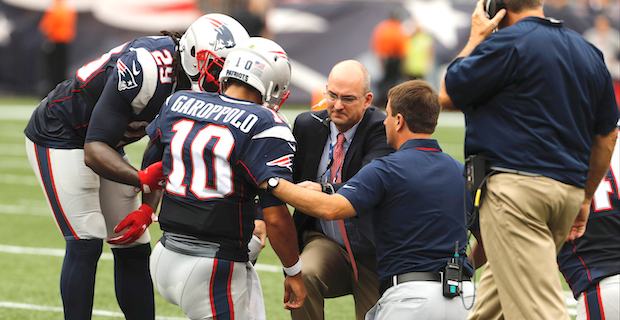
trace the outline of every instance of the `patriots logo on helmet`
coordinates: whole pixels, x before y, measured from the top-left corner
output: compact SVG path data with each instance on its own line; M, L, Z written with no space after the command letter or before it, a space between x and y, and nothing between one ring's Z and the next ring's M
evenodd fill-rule
M217 31L217 35L213 50L217 51L231 48L235 46L235 42L232 33L228 27L220 22L214 19L208 18L211 24L215 26Z
M277 166L286 168L290 171L292 172L293 159L294 155L293 154L289 154L287 155L286 155L266 163L267 166Z
M134 75L128 67L120 60L117 61L118 79L119 77L118 84L118 91L126 90L138 87L138 83L135 79Z

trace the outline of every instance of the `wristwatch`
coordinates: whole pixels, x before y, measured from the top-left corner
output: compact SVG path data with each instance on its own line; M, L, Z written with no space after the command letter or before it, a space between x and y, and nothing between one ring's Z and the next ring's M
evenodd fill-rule
M272 177L267 180L267 185L266 192L271 194L273 189L277 187L279 183L280 178L278 177Z
M320 182L321 188L323 193L330 194L330 195L334 193L334 189L332 185L331 184L326 182L322 182L321 184Z

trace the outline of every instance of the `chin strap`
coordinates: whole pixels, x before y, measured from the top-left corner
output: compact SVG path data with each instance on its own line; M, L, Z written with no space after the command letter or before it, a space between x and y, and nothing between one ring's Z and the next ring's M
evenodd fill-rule
M281 107L283 104L288 98L290 94L290 91L286 91L286 92L283 96L278 105L274 106L273 110L277 112L278 112Z

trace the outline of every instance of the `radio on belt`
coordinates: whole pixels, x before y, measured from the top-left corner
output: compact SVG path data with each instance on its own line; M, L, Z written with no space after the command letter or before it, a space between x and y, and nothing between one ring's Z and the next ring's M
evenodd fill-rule
M459 286L461 280L462 268L459 262L458 243L456 240L455 247L455 252L453 258L448 261L446 265L442 280L443 284L443 296L449 298L453 298L460 295L460 291Z

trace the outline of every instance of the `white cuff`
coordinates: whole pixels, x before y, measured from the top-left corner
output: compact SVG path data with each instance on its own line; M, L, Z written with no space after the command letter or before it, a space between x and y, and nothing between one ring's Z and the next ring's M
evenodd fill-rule
M289 276L294 276L298 274L302 271L302 262L300 258L299 258L297 262L293 266L286 268L288 267L283 267L284 272Z

